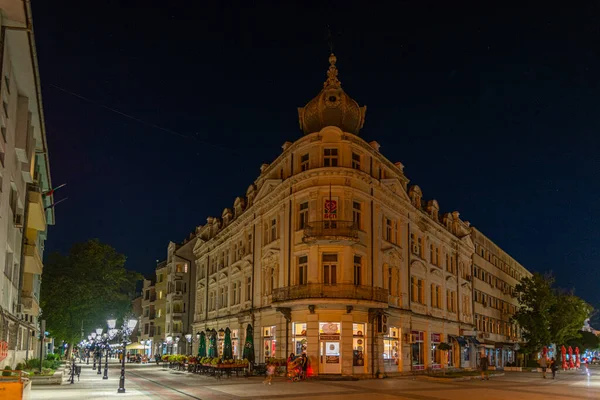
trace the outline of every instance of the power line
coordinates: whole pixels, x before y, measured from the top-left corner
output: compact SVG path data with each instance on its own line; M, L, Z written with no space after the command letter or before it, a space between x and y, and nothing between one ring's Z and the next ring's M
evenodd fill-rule
M144 120L98 102L80 94L71 91L53 84L47 84L47 85L65 93L102 108L149 127L166 132L168 133L182 138L194 140L204 145L239 155L244 155L230 148L225 148L225 147L201 140L193 136L186 135Z

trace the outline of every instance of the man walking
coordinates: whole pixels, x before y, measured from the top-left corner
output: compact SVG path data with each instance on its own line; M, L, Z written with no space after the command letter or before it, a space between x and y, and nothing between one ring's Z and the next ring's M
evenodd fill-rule
M542 356L539 361L539 364L542 370L543 379L547 379L546 378L547 360L545 355L542 355Z
M489 380L489 374L488 369L489 365L489 361L486 355L482 354L480 359L481 379L482 380L487 379L485 380Z

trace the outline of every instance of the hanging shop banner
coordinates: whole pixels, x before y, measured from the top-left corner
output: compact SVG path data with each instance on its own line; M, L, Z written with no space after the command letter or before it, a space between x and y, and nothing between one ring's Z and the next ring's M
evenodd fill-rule
M330 198L325 198L324 201L324 212L323 219L326 220L333 220L337 219L338 213L338 198L336 197L332 197Z
M432 333L431 336L431 341L434 343L440 343L441 341L441 334L437 333Z
M8 343L5 341L0 341L0 361L4 360L7 357L8 353Z
M320 340L326 340L335 341L339 341L340 339L340 335L338 334L329 335L325 334L320 334Z

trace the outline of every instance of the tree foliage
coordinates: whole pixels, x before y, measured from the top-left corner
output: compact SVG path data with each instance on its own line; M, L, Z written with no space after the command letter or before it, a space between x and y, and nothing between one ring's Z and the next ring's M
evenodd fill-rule
M558 346L565 344L569 340L580 337L579 332L592 311L591 307L583 300L573 294L553 288L554 280L553 276L536 273L531 277L523 278L515 289L520 302L520 307L512 318L522 329L522 335L525 342L521 347L525 353L534 353L540 350L544 346L554 343Z
M124 266L126 257L110 246L94 239L86 242L74 244L67 255L56 253L50 255L45 264L41 294L42 318L46 319L47 330L55 339L73 343L80 341L82 332L86 334L98 327L105 327L107 316L122 317L131 309L131 301L135 293L135 286L138 280L142 279L141 275L135 272L126 270Z
M568 345L574 348L578 346L580 350L598 350L600 347L600 338L591 332L585 331L579 331L579 338L572 339L567 341L567 345Z

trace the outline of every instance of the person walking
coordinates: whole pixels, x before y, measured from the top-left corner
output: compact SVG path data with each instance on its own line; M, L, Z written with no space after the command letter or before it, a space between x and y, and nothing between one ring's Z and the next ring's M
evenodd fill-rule
M307 372L309 361L306 355L306 353L302 353L302 361L301 365L302 369L302 379L306 379L308 376L307 377Z
M489 361L486 355L482 353L480 360L481 380L489 380L489 374L488 370L489 366Z
M552 374L552 379L555 379L555 376L558 369L557 363L555 358L553 357L551 360L551 364L550 366Z
M542 373L543 379L547 379L546 378L547 360L545 355L542 355L542 356L539 361L539 364L542 370Z
M275 372L275 366L273 363L269 363L267 366L267 370L266 372L267 376L265 380L264 379L263 384L266 384L271 385L273 376Z

